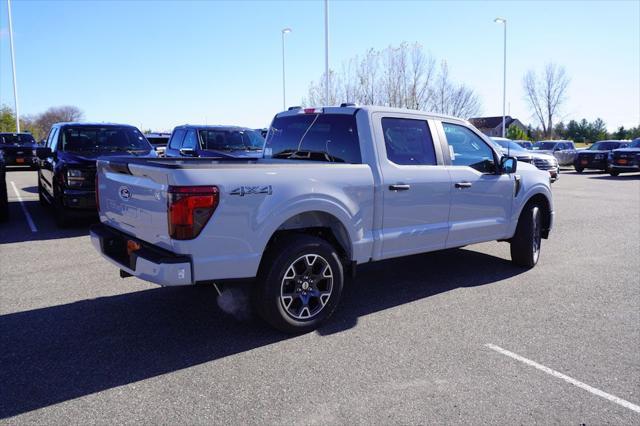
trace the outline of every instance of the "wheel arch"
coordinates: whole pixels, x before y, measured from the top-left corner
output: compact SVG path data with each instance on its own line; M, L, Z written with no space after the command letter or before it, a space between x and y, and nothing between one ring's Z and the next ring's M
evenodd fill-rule
M283 222L271 235L265 247L263 253L267 253L270 249L276 245L279 239L283 236L297 233L315 236L323 239L334 247L345 264L348 264L353 258L353 247L351 243L351 238L346 226L339 218L332 214L321 210L314 210L299 213L292 216Z
M524 204L522 208L519 213L518 218L519 219L526 206L533 204L537 204L541 208L542 212L542 237L547 239L552 225L552 205L550 200L544 193L539 192L530 196Z

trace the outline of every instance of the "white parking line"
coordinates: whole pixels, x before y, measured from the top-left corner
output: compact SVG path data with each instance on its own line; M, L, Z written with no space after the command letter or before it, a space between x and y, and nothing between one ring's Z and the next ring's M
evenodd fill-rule
M24 214L26 218L32 233L36 233L38 231L31 217L17 188L14 182L12 181L11 180L11 184L17 197L19 201Z
M634 404L613 395L607 393L563 374L536 362L528 359L495 345L489 343L484 345L497 352L519 361L567 382L582 389L636 412L640 414L640 406Z

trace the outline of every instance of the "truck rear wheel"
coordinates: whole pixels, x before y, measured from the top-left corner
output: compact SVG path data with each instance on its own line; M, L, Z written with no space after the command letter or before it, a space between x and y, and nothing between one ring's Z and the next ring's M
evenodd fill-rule
M254 291L254 303L260 316L273 327L288 333L305 333L313 330L330 317L338 305L344 282L344 269L335 248L321 238L301 234L283 237L265 256Z
M537 263L539 258L541 246L542 226L541 208L538 204L530 203L524 207L519 219L514 237L512 238L510 247L512 262L519 266L527 268L533 268Z

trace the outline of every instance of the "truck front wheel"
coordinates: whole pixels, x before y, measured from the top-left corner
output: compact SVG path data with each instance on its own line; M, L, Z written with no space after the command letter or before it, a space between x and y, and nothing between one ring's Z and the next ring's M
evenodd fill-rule
M512 238L510 248L512 260L516 265L527 268L533 268L537 263L539 258L541 246L542 226L542 211L538 204L530 203L524 207L519 219L514 237Z
M287 333L302 333L314 330L334 313L340 298L344 281L344 269L335 248L323 239L303 234L283 236L265 255L254 293L254 302L261 317L272 326Z

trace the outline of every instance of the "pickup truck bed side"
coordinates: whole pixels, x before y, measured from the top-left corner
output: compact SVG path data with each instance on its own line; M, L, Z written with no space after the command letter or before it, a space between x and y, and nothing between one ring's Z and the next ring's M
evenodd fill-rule
M266 245L277 230L306 227L312 224L318 225L334 219L334 226L347 234L345 244L351 260L364 263L370 259L372 250L373 180L370 168L366 165L315 163L294 164L279 162L251 164L252 173L248 174L244 164L225 163L213 164L207 160L208 167L200 168L196 162L188 162L185 168L169 169L133 163L129 165L130 174L109 169L108 163L100 162L100 198L106 209L101 209L101 218L104 224L178 254L188 254L199 261L193 277L194 282L208 280L212 275L219 279L255 277ZM168 186L193 185L205 185L215 183L220 192L220 204L197 240L173 240L167 237L166 193ZM125 186L130 190L131 198L124 202L116 191ZM131 207L134 202L138 203L142 208ZM163 159L164 164L171 163L170 159Z

